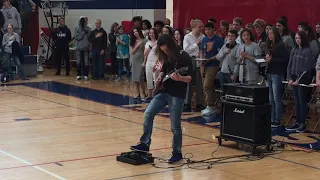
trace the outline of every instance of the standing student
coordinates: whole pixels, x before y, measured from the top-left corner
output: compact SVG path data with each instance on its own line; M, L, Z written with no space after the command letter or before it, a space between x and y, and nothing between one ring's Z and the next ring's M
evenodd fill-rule
M239 47L238 49L237 56L238 58L237 63L234 74L239 76L239 81L242 82L249 84L257 84L259 81L259 65L256 61L256 59L261 58L262 53L260 48L258 44L254 42L254 39L252 33L249 29L243 29L240 34L242 43Z
M237 39L238 35L237 31L233 30L230 30L228 33L227 39L227 43L222 47L216 57L220 62L221 63L220 81L220 85L223 89L223 85L229 83L231 83L234 78L233 76L232 78L234 71L234 69L237 63L237 58L236 54L240 45L236 42L236 37Z
M8 30L7 28L9 23L10 24L13 26L13 31L19 35L21 34L22 25L21 20L20 14L19 13L17 9L11 5L10 0L2 0L3 4L3 8L1 10L3 14L5 19L5 24L4 22L3 28L4 32L7 32Z
M268 32L268 36L266 50L266 60L268 68L267 69L267 85L269 88L269 99L271 106L271 123L272 127L276 127L280 126L280 122L282 118L283 109L282 98L283 90L283 86L282 82L284 79L289 59L289 52L282 40L278 28L272 27Z
M89 40L92 44L92 54L93 74L93 79L96 80L104 80L104 76L105 70L104 71L105 65L105 51L107 47L107 34L105 30L101 27L101 20L99 19L98 18L95 22L96 28L91 32L89 36Z
M176 29L174 32L174 38L176 41L181 50L183 50L183 43L184 37L184 33L182 29Z
M241 34L242 30L243 30L242 25L243 27L243 22L242 18L238 17L237 17L233 19L232 28L232 29L237 31L238 34ZM242 43L241 38L239 35L238 38L236 40L237 43L240 44ZM253 39L253 34L252 37ZM231 29L230 27L229 29Z
M183 109L184 100L186 93L187 85L192 79L191 75L192 73L192 61L189 55L185 52L181 52L174 39L170 35L164 34L165 35L160 35L157 44L158 59L162 59L164 63L160 74L156 81L156 85L160 85L162 80L166 74L174 70L184 67L188 67L188 71L184 74L174 73L170 75L171 78L166 81L162 84L163 88L157 92L155 94L148 107L144 113L144 120L143 133L138 144L134 146L130 146L133 151L148 152L150 149L154 118L164 107L169 106L171 125L171 129L173 134L172 147L172 156L167 162L172 163L177 162L183 159L182 152L182 139L181 116Z
M203 92L205 99L206 107L207 108L201 111L201 115L205 116L208 115L215 113L214 100L214 84L216 77L217 74L219 70L219 66L220 62L217 60L216 56L223 45L224 44L224 40L220 37L218 35L214 34L215 30L214 25L213 23L209 23L205 24L205 33L206 35L202 40L200 47L200 58L204 58L208 60L201 62L201 65L200 70L203 83Z
M150 40L146 43L144 53L145 59L143 63L143 68L145 68L146 74L147 86L148 92L148 96L144 100L148 102L149 101L152 99L153 92L155 88L154 83L157 78L159 74L158 71L153 72L153 68L155 65L157 61L157 51L156 53L157 44L158 34L155 28L151 28L148 35L149 39Z
M290 31L288 27L287 21L284 19L280 19L282 18L278 19L276 23L276 27L279 31L282 38L282 40L286 46L289 52L294 48L294 42L291 36Z
M312 52L309 45L308 38L307 34L303 31L298 31L295 37L296 44L295 48L291 51L289 63L287 67L287 74L288 84L291 86L295 104L296 108L296 121L294 125L290 127L286 128L286 130L300 132L305 132L306 128L305 122L307 117L308 111L308 105L307 105L310 93L310 87L299 86L299 84L310 84L312 80L312 71L314 68L314 61L312 57Z
M143 36L141 28L137 27L136 27L132 29L130 36L130 60L132 64L132 81L134 82L135 86L135 97L136 99L145 98L146 96L145 89L144 74L144 70L142 67L142 65L144 61L144 53L146 41L147 41L145 37ZM140 92L140 87L142 91L142 95Z
M118 70L117 53L117 42L116 44L118 33L118 28L119 24L115 22L115 23L112 24L109 35L108 36L110 60L111 60L111 76L109 80L110 81L112 81L116 79L117 78Z
M193 78L192 82L188 85L186 98L185 103L185 110L191 110L192 89L192 85L196 87L196 108L199 109L203 110L205 107L201 104L203 104L203 98L202 83L199 63L194 60L195 58L199 58L200 56L200 48L201 42L205 35L201 33L203 28L203 23L202 21L198 19L193 19L195 20L191 20L190 24L192 28L192 31L188 34L185 35L183 43L183 47L184 51L188 53L193 60L192 62L193 64Z
M114 80L116 81L120 81L122 77L123 71L123 65L125 66L126 70L126 81L129 81L130 75L130 65L129 56L130 58L129 51L129 37L125 32L125 31L124 27L120 25L118 28L118 33L119 33L116 38L117 52L116 56L117 60L118 68L118 77Z
M55 42L56 49L56 53L55 51L56 56L57 70L55 75L61 75L61 62L62 56L65 61L66 65L66 76L69 76L70 72L70 68L69 49L69 44L71 40L71 32L69 28L65 25L65 19L61 17L59 20L59 26L55 31L53 34L53 39L56 43Z
M89 62L88 58L89 54L89 49L90 43L88 39L89 35L91 31L90 27L87 26L85 17L81 17L79 21L79 24L75 29L74 37L76 42L76 48L77 68L77 80L80 80L82 77L86 80L88 80ZM83 73L82 71L83 69Z
M28 80L28 79L25 75L23 69L22 69L20 61L18 57L12 53L12 47L14 43L16 43L20 44L20 39L18 34L14 32L13 27L11 24L8 24L7 30L9 31L5 34L4 35L2 41L2 46L4 49L4 53L5 61L3 64L4 74L10 72L11 64L11 59L12 59L15 66L17 66L19 73L20 78L23 80Z

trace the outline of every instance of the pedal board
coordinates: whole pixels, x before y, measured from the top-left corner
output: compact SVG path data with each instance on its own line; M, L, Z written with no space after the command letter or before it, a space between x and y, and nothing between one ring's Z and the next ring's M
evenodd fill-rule
M154 162L154 157L152 157L152 154L148 153L133 151L129 152L125 152L120 154L121 155L116 157L117 161L133 165L140 165L152 163Z

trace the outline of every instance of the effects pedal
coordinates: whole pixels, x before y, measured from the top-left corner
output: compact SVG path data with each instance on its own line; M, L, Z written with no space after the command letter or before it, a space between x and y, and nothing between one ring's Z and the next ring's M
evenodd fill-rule
M152 157L152 154L144 152L133 151L129 152L124 152L120 154L121 155L116 157L117 161L133 165L140 165L152 163L154 162L154 157Z

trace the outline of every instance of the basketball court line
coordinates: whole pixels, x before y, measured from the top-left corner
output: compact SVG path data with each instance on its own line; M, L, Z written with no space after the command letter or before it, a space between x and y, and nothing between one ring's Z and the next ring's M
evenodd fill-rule
M87 157L83 158L71 159L67 160L63 160L52 162L48 162L33 164L32 163L28 164L24 163L27 165L21 166L10 167L4 168L0 168L0 171L14 169L24 168L29 167L39 166L52 164L61 163L72 162L86 160L96 159L108 157L114 157L120 155L118 152L117 154L113 154L98 156ZM206 143L201 143L185 145L181 146L183 147L187 147L198 146L202 145L213 144L209 142ZM150 152L165 150L173 148L171 147L166 147L164 148L151 149ZM6 152L5 151L0 149L0 153L5 153L9 154L10 153ZM21 160L15 159L19 161ZM15 155L14 157L16 157Z
M58 103L56 104L64 105L75 108L81 110L83 110L98 114L117 119L132 123L142 125L144 124L136 122L121 118L112 116L108 114L106 114L95 112L81 108L77 107L74 107L70 105L68 105L61 103L52 101L37 97L34 97L30 95L26 95L21 93L14 92L10 90L6 90L17 94L26 96L35 98L46 101L53 103ZM267 156L274 159L276 159L281 160L306 167L315 169L320 170L320 168L312 166L306 165L307 164L297 163L297 162L284 159L280 158L276 158L272 156ZM201 140L214 143L218 143L217 142L192 136L185 134L182 135L185 136ZM172 132L169 130L165 129L155 126L154 127L154 128L165 131L167 131ZM29 88L35 88L33 89L39 90L39 89L32 87ZM59 94L60 93L51 92L51 93ZM126 107L116 106L117 107L125 108ZM48 91L46 92L50 92L51 91ZM43 91L45 91L44 89ZM65 96L67 96L66 94ZM80 97L79 99L81 99Z
M0 153L2 153L2 154L12 158L25 164L30 166L31 167L32 167L47 174L52 176L60 180L66 180L66 179L60 176L49 171L38 166L32 166L32 163L29 162L16 156L14 156L14 155L0 149Z

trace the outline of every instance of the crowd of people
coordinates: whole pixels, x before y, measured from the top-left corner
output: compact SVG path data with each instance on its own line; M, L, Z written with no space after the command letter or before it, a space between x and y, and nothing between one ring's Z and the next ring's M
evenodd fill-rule
M152 26L150 21L144 20L139 16L132 18L134 25L127 35L125 27L113 22L109 33L103 28L100 19L95 20L95 29L90 29L87 17L83 16L79 20L79 24L74 30L74 38L71 34L71 30L65 25L64 17L59 19L59 26L52 34L56 45L55 57L57 64L57 70L56 75L61 75L61 59L66 60L66 76L70 75L69 46L73 38L75 42L77 65L77 80L89 80L89 56L91 52L92 66L92 79L97 80L105 80L105 56L108 52L111 62L111 74L110 81L132 81L135 86L135 98L150 103L145 113L144 121L144 131L139 144L130 148L139 151L149 151L154 116L165 106L169 105L173 136L173 155L170 161L175 162L182 159L181 149L182 139L181 124L180 120L182 111L191 110L192 88L195 87L196 101L196 109L201 110L202 117L221 112L214 97L217 79L221 88L227 83L239 82L251 85L265 85L269 87L269 98L271 105L271 121L272 127L280 127L282 118L283 110L282 97L284 93L284 86L283 81L287 80L292 92L296 108L296 123L285 129L289 131L302 132L306 131L306 120L308 113L308 104L311 94L311 88L299 84L307 85L313 83L320 87L320 22L316 25L315 30L306 22L302 22L297 25L297 32L291 31L288 27L288 17L282 16L275 22L267 24L263 19L256 19L253 23L243 24L243 20L239 17L234 18L230 24L227 20L222 20L219 25L214 18L210 18L204 23L198 19L191 19L190 28L182 29L174 29L169 19L162 21L155 21ZM6 33L2 36L3 55L1 59L2 63L3 76L12 79L13 74L11 66L17 67L21 78L27 80L20 65L21 57L20 44L21 23L16 9L10 5L10 0L3 0L4 6L0 14L3 20L2 31ZM168 81L162 82L165 76L170 76ZM264 59L266 63L260 63L258 60ZM183 67L187 68L183 73Z
M15 79L16 74L18 74L22 80L29 80L25 75L20 62L24 62L24 57L21 48L22 43L21 41L22 23L20 14L16 8L12 6L10 0L2 0L2 4L3 6L1 10L0 17L0 25L1 29L0 33L1 41L1 53L0 57L2 73L1 80L3 83L8 82Z
M95 20L96 29L92 30L87 26L88 17L80 17L79 24L74 31L74 38L76 42L77 72L77 80L83 79L88 80L89 64L89 48L92 48L92 77L96 80L104 80L105 54L109 53L111 61L111 76L110 81L132 81L135 85L135 98L148 102L152 101L154 92L157 88L155 83L162 69L163 61L159 56L157 49L158 38L163 34L167 34L175 40L177 46L192 58L192 81L188 83L184 105L184 110L191 110L192 87L195 87L196 95L196 109L201 110L201 115L206 116L220 112L214 97L217 79L222 89L224 83L238 82L265 85L269 86L269 96L272 107L271 121L273 127L278 127L282 118L283 108L282 97L284 90L283 80L288 80L288 84L291 86L296 106L296 123L291 127L287 127L287 130L302 132L306 131L307 105L311 93L310 88L298 86L299 83L308 84L320 79L318 73L316 79L316 64L319 53L320 24L316 24L316 34L310 25L306 22L299 23L297 27L297 34L288 29L288 17L282 16L273 24L268 24L262 19L258 19L244 26L241 17L235 17L231 23L223 19L218 26L214 18L211 18L205 23L198 19L191 20L189 29L175 29L170 26L170 20L160 21L155 21L152 26L151 22L140 17L133 17L134 26L127 35L125 28L117 23L112 24L109 34L101 27L101 20ZM64 19L62 18L54 36L57 43L58 64L61 64L61 55L68 59L68 45L71 39L71 32L64 24ZM69 75L70 63L66 63L66 74ZM62 66L58 65L56 76L60 75ZM258 63L256 59L265 59L265 63ZM125 77L123 71L125 67Z

